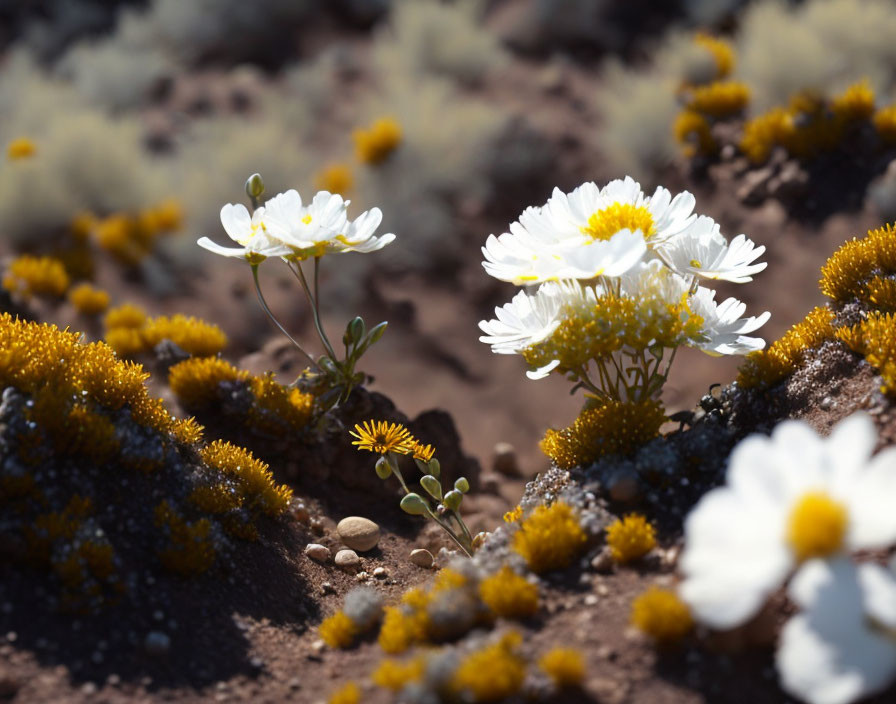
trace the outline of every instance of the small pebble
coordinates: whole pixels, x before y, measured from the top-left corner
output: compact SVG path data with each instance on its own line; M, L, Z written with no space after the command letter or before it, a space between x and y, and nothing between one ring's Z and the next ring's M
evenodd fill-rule
M614 568L614 563L611 551L608 547L606 547L592 559L591 564L592 569L600 573L611 573Z
M304 504L297 504L293 509L293 514L297 521L307 524L310 522L310 513L307 508Z
M356 581L363 582L367 581L369 578L369 574L365 571L360 571L356 576Z
M355 516L350 516L341 520L337 525L337 532L345 545L352 550L359 552L366 552L376 547L380 538L380 528L376 523L366 518Z
M360 564L360 559L355 551L350 549L343 549L336 553L334 561L337 566L346 569L352 569L357 568Z
M586 606L592 606L596 605L599 601L598 595L593 594L588 594L583 601Z
M330 550L324 545L314 543L310 543L305 546L304 553L307 557L318 562L324 563L328 561L330 557Z
M493 454L492 469L496 472L505 476L514 477L520 476L520 472L515 449L510 443L504 442L499 442L494 447Z
M332 594L336 591L333 585L329 582L325 582L321 584L321 592L325 595Z
M434 559L432 554L428 550L420 548L410 552L410 562L418 566L427 569L433 566Z
M88 695L92 695L96 693L98 689L96 684L92 682L88 682L81 686L80 690L82 694Z
M373 576L378 579L384 579L388 576L387 570L383 567L376 567L373 572Z

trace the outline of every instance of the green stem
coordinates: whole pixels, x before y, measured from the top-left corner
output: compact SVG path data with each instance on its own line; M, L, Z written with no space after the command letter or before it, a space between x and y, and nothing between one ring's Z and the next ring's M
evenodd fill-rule
M318 305L306 279L300 264L296 262L294 268L291 263L287 263L290 269L298 279L309 301L311 307L314 325L320 339L333 362L338 364L338 358L323 329L320 318ZM315 258L315 280L317 269L317 258Z
M261 290L258 275L258 264L253 264L251 268L256 291L261 306L264 311L276 326L295 346L306 358L309 362L312 368L319 368L313 359L289 333L273 314L266 302Z
M465 546L454 533L449 526L442 521L439 516L434 513L427 507L427 515L439 525L452 539L468 557L472 557L472 541L469 537L469 533L464 529L469 541L469 546ZM402 488L406 494L411 493L396 465L392 465L393 472L398 479Z

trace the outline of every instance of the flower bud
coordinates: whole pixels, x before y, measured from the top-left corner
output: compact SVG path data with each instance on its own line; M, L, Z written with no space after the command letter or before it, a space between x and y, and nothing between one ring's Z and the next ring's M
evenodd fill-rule
M471 489L468 481L465 477L461 477L456 480L454 487L455 489L463 494L467 493Z
M375 344L383 335L389 322L384 321L375 326L371 331L367 341L368 346Z
M245 186L245 190L250 199L254 200L259 198L263 195L265 188L262 178L259 173L253 173L247 180Z
M364 336L366 328L363 320L360 316L356 316L348 325L346 331L352 343L356 343L360 342Z
M453 489L446 494L443 500L444 505L450 510L455 511L460 507L463 498L463 494Z
M375 470L379 478L385 480L392 474L392 468L388 460L383 455L376 461Z
M416 493L409 493L402 498L400 502L400 508L407 513L413 515L421 515L425 514L427 510L427 506L423 499Z
M440 482L435 477L427 474L421 478L420 483L429 495L438 500L442 498L442 491Z

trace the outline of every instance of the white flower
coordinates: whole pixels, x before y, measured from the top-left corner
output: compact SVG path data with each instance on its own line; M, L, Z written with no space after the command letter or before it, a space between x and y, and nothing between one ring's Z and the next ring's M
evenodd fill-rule
M770 316L768 311L758 316L742 318L746 305L734 298L729 298L718 305L714 299L716 292L701 286L689 300L690 309L705 320L701 331L707 340L696 345L700 349L712 355L740 355L765 348L765 341L761 338L744 336L756 330L767 322Z
M673 198L667 189L658 188L653 196L647 197L634 180L627 177L610 183L601 190L591 181L566 195L557 188L544 206L527 208L507 232L499 237L490 236L483 249L485 270L494 277L520 285L567 278L592 279L598 276L614 277L623 274L640 261L650 246L657 246L685 231L693 222L694 197L686 192Z
M720 232L719 226L710 217L700 216L691 227L679 235L671 238L657 248L657 252L672 269L683 275L694 275L708 279L725 280L737 283L744 283L752 280L752 275L766 269L767 263L752 263L766 251L764 246L757 246L743 234L737 236L729 244Z
M372 235L382 220L382 213L377 207L365 212L352 222L347 218L347 202L340 195L322 191L317 193L309 205L304 205L298 191L290 190L278 195L266 202L266 224L271 235L289 247L293 258L302 259L321 256L327 253L351 251L368 252L380 249L395 239L393 234L385 234L378 238Z
M258 263L268 257L277 257L289 255L292 251L278 240L271 237L266 228L264 208L259 208L250 216L247 209L241 204L227 204L222 208L220 216L223 227L230 238L241 246L236 248L222 246L205 237L198 239L198 245L214 253L229 257L245 259L253 263Z
M516 354L528 347L547 338L556 328L562 320L558 314L564 302L559 287L553 284L543 284L533 295L524 290L517 293L509 303L495 309L496 318L489 321L480 321L479 327L486 335L479 337L480 341L491 345L493 352L497 354Z
M783 627L776 659L783 689L812 704L848 704L885 688L896 678L896 580L891 572L875 564L853 565L847 558L829 561L813 560L803 566L790 585L789 595L803 610Z
M896 542L896 514L892 507L892 497L896 495L896 448L885 450L871 458L877 435L869 416L857 414L839 423L827 439L820 437L804 422L787 421L777 426L771 437L751 436L739 444L731 455L726 486L708 492L685 521L685 546L680 564L685 578L679 592L700 621L714 628L734 628L754 615L797 565L810 558L834 556L846 550L879 548Z

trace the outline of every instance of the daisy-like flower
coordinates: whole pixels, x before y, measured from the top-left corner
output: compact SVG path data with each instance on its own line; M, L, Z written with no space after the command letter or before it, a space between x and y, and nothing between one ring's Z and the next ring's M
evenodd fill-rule
M402 454L407 454L413 451L413 445L416 441L408 430L403 425L396 423L388 423L384 421L371 421L355 425L354 431L350 431L351 435L358 439L351 442L361 450L368 450L382 455L391 452Z
M220 218L225 231L232 240L242 246L238 247L227 247L217 244L207 237L203 237L198 240L198 245L214 253L228 257L245 259L255 265L269 257L279 257L291 254L292 250L277 239L271 236L267 228L265 207L258 208L251 216L243 204L227 204L221 209Z
M670 268L682 275L693 275L708 279L725 280L737 283L745 283L752 280L752 275L765 270L767 263L752 263L766 251L764 246L757 246L743 234L734 238L730 244L720 232L719 226L709 217L701 216L684 232L669 239L657 248L657 252Z
M787 622L782 630L776 660L783 688L791 694L812 704L848 704L885 689L896 677L896 580L892 572L876 564L854 565L846 558L828 561L813 560L804 565L792 582L788 591L790 597L803 611Z
M479 327L486 334L479 338L481 342L491 345L493 352L497 354L515 354L549 336L560 322L559 311L566 301L566 294L574 290L568 283L549 283L541 285L533 295L524 290L517 293L509 303L495 309L496 318L489 321L480 321Z
M872 458L877 436L869 416L859 413L837 424L828 438L821 438L804 422L788 421L777 426L771 437L751 436L739 444L731 456L726 485L707 493L685 522L685 548L680 561L685 578L679 590L700 621L714 628L726 629L737 626L757 613L770 595L780 587L796 567L810 559L834 557L853 550L882 548L896 542L896 517L890 501L896 493L896 448L884 450Z
M321 191L316 194L309 205L304 205L298 191L289 190L267 201L265 221L270 232L274 237L290 248L290 257L299 260L321 256L325 254L352 251L367 253L380 249L394 240L395 236L390 233L376 238L373 234L381 222L383 213L377 208L366 211L354 220L349 220L347 214L348 201L337 194Z
M636 181L627 177L609 183L602 189L592 182L587 182L567 195L556 188L545 206L525 209L518 222L511 224L509 233L489 237L483 250L485 271L496 278L521 285L566 278L591 279L600 276L614 277L623 274L640 261L649 247L654 248L680 234L693 224L695 217L692 213L695 202L693 196L686 192L673 197L665 188L658 188L652 196L646 196Z
M770 312L767 311L758 316L742 317L747 305L734 298L729 298L721 303L716 303L714 299L716 292L700 286L689 300L689 306L693 313L702 317L704 322L701 332L705 340L692 345L713 356L728 355L742 355L764 348L765 342L762 338L745 336L761 327L770 317Z

